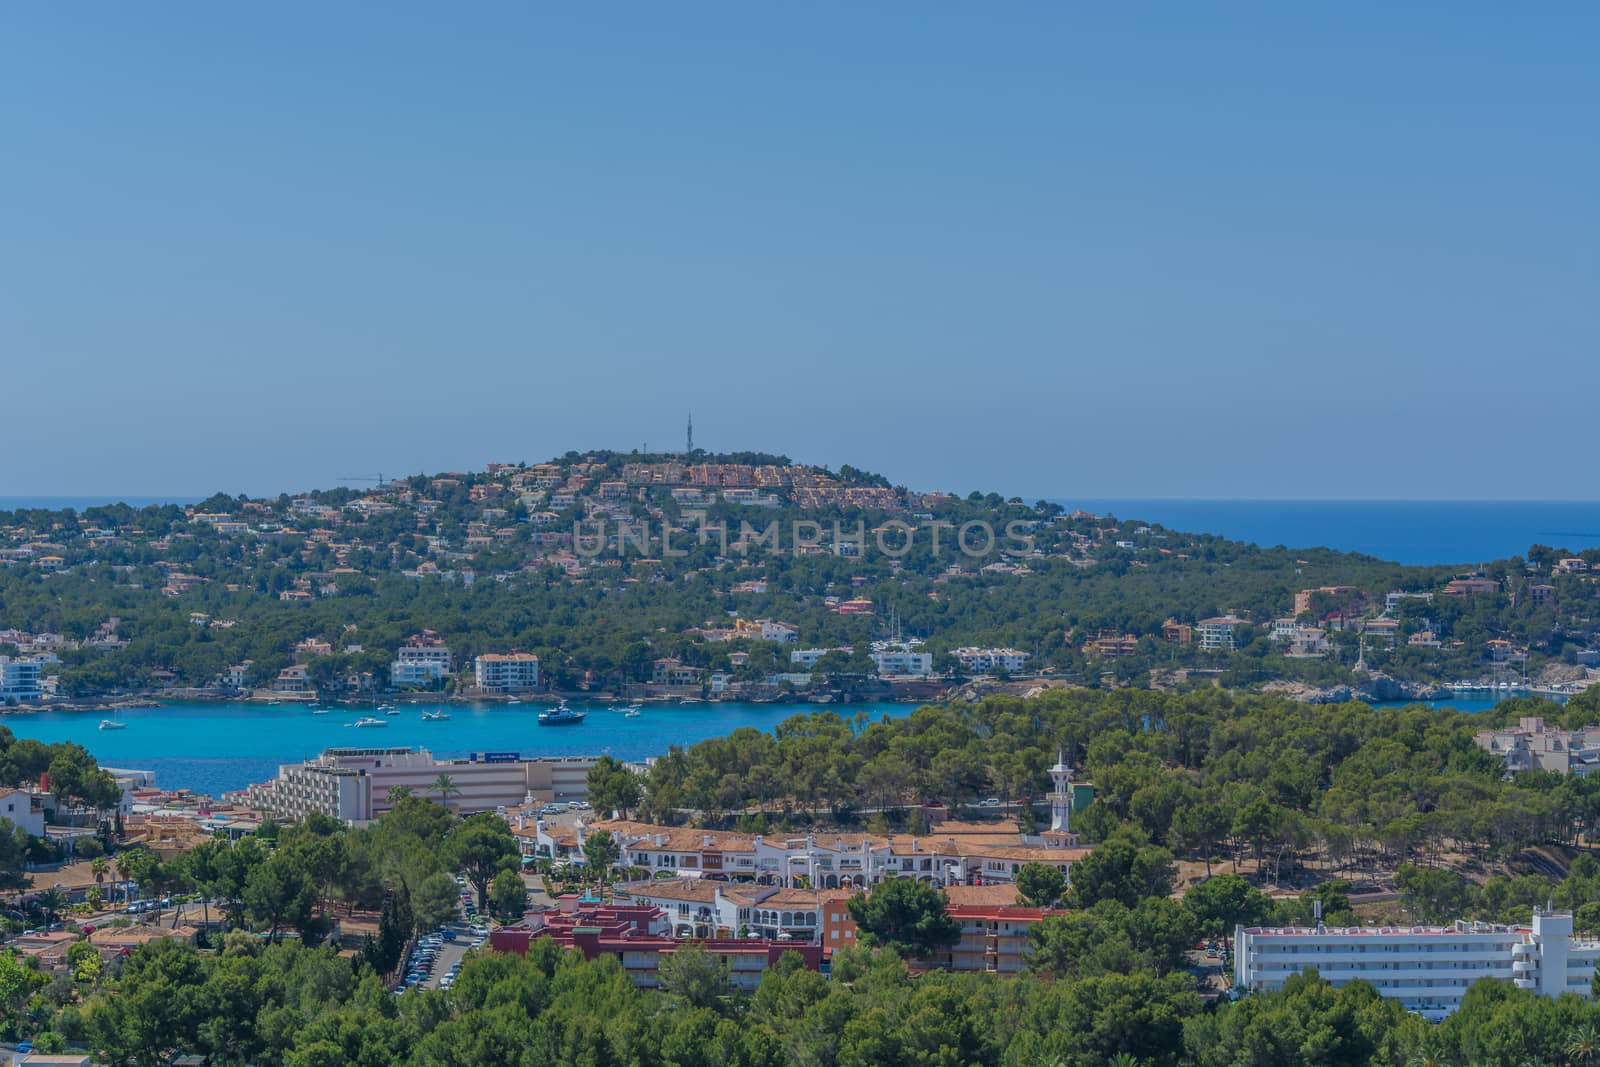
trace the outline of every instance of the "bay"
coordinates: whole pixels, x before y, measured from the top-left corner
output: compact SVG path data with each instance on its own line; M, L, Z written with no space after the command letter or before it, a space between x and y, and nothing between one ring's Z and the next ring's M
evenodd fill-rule
M569 705L590 714L580 726L542 727L535 721L542 704L472 703L401 704L398 715L341 707L317 716L304 704L174 703L119 712L115 717L129 725L121 730L99 730L102 713L49 711L0 716L0 723L17 735L49 743L73 740L88 749L103 766L154 771L162 789L188 788L212 796L274 778L280 765L300 762L333 747L423 747L439 757L463 757L473 752L517 752L524 756L609 755L635 761L665 754L671 745L687 745L748 727L769 731L791 716L830 709L848 720L860 711L873 719L910 715L916 704L860 704L838 705L710 703L686 705L646 705L638 717L625 717L618 705ZM383 717L384 728L357 728L347 725L364 716ZM445 721L422 721L422 711L445 710L453 717Z

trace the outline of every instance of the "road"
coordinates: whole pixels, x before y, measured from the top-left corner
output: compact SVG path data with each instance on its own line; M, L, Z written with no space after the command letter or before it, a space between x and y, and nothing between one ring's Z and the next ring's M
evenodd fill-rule
M434 970L423 984L424 988L438 988L440 980L448 973L455 963L462 959L470 946L470 934L461 940L445 942L439 952Z

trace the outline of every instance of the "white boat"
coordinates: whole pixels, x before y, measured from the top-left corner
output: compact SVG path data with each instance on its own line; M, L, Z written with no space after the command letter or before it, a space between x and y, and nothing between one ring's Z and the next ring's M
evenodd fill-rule
M451 714L445 711L424 711L421 716L422 721L442 721L451 719Z
M392 716L396 716L400 714L400 711L396 708L390 708L385 711L386 715Z
M351 725L359 728L368 727L386 727L387 723L384 719L380 719L371 717L364 717L359 719Z
M521 703L520 699L512 698L507 701L507 705L516 705Z
M127 723L110 719L104 719L100 721L99 729L104 730L126 729Z
M624 711L624 717L631 718L641 717L641 710L636 708L632 708Z
M313 707L310 712L314 715L323 715L330 714L333 709Z

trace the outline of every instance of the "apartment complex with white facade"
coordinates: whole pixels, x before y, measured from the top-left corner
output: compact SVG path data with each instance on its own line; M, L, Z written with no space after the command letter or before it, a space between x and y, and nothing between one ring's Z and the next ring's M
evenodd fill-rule
M1233 651L1236 646L1235 632L1238 627L1247 623L1246 619L1231 614L1199 620L1194 626L1194 633L1201 649L1211 651Z
M391 666L391 684L398 688L431 684L451 674L452 659L450 650L429 630L413 637L400 647Z
M1000 670L1010 673L1021 672L1030 654L1009 648L985 648L963 647L955 649L952 653L961 665L962 669L970 674L985 674Z
M0 701L12 700L27 701L40 699L43 695L42 660L26 656L20 657L0 656Z
M1336 987L1358 979L1370 983L1382 997L1400 1001L1405 1008L1436 1022L1456 1010L1470 985L1484 977L1498 978L1552 998L1568 991L1588 996L1600 951L1600 941L1574 938L1570 912L1535 913L1530 927L1461 922L1446 927L1238 928L1235 935L1235 986L1241 990L1266 991L1280 989L1290 975L1313 969Z
M476 684L478 688L513 692L524 692L536 689L539 683L539 658L531 653L511 653L507 654L487 654L476 656L474 663Z
M347 822L363 822L379 817L392 808L391 791L402 786L415 795L439 799L456 811L466 813L504 809L532 802L582 799L587 793L587 774L598 758L589 756L522 759L517 752L475 753L468 759L438 760L427 749L393 748L335 748L305 763L280 766L278 779L249 787L244 802L276 818L299 820L313 810ZM448 775L451 785L448 797L441 796L437 784L441 775Z
M701 830L625 821L606 821L593 827L609 831L621 846L624 863L659 876L713 877L781 887L825 889L860 888L890 877L910 877L944 886L1012 882L1023 865L1034 862L1052 865L1070 878L1070 866L1091 850L1070 844L1070 835L1028 837L989 826L946 825L927 835L821 834L795 837ZM555 833L531 810L524 808L507 815L526 855L562 860L580 858L587 828L580 824L574 832Z
M932 654L918 650L916 646L908 642L884 642L874 642L869 653L879 676L926 676L932 673Z

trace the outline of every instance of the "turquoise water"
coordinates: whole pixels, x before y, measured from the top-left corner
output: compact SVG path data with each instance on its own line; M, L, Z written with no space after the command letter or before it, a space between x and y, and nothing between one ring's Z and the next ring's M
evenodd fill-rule
M847 719L862 711L876 718L909 715L915 704L802 705L711 703L683 706L646 706L638 717L628 718L610 705L571 705L590 713L584 724L543 728L535 721L542 704L403 704L398 716L341 708L316 716L305 705L177 704L118 712L127 729L100 731L100 713L44 712L0 717L0 723L17 735L51 743L69 740L82 744L106 767L154 770L162 788L187 788L214 795L275 777L280 764L299 762L331 747L374 746L426 747L439 757L464 756L472 752L516 752L529 756L610 754L620 759L639 760L664 754L672 744L687 745L747 726L769 731L786 718L811 711L834 710ZM385 728L353 728L346 725L365 715L384 718ZM421 712L437 708L453 715L449 721L421 721Z

